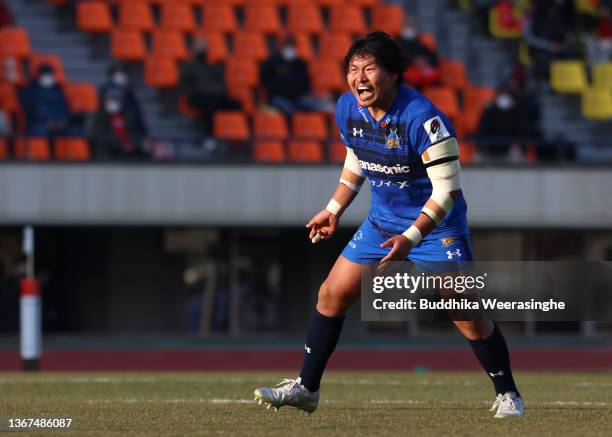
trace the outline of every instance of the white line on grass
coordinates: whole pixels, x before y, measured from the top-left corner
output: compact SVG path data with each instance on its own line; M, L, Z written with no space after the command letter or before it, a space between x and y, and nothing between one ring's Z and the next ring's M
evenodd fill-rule
M237 399L219 398L213 398L209 399L203 398L185 399L187 398L161 399L146 399L127 398L123 399L94 399L86 401L90 404L112 404L116 403L131 404L140 404L138 403L153 404L157 403L170 404L196 403L205 404L256 404L256 400L241 398ZM546 401L544 402L529 402L527 406L593 406L602 407L611 406L612 404L608 402L586 401ZM414 405L419 404L424 405L431 402L420 401L412 399L398 400L382 399L363 400L358 403L364 404L387 405ZM334 404L350 403L352 401L328 400L322 400L321 403ZM455 404L455 402L442 402L436 401L435 404ZM481 404L489 404L492 402L483 400Z
M574 386L579 387L612 387L612 382L589 382L586 381L582 382L578 382L574 384Z

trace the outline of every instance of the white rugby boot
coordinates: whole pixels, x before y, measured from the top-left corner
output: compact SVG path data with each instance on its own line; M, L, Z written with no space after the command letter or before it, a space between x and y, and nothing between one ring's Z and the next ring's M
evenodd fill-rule
M524 403L521 397L516 396L515 392L507 392L504 394L498 394L496 399L490 411L496 411L495 418L514 417L519 417L523 415L524 409Z
M268 409L273 408L276 410L283 406L291 406L302 410L311 413L315 411L319 403L320 389L313 393L301 384L301 377L296 379L285 379L275 386L275 388L259 388L254 391L255 400L260 404L265 404Z

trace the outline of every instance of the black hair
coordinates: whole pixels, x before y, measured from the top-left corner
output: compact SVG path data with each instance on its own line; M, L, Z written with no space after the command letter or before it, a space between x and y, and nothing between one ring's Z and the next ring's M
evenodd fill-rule
M377 63L387 71L398 75L397 84L402 83L402 76L408 65L408 59L396 41L387 33L380 30L376 30L353 43L344 59L343 65L345 73L347 73L351 61L355 56L360 57L369 55L374 57Z

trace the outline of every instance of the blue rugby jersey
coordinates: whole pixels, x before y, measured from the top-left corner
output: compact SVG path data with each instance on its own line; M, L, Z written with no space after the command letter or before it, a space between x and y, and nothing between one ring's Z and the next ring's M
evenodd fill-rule
M415 90L400 85L394 102L386 115L376 122L369 112L367 108L359 106L354 95L348 91L338 99L336 110L336 122L346 145L354 150L362 170L369 181L372 195L371 206L368 218L376 226L388 232L399 234L406 230L416 219L432 192L432 186L422 162L421 155L428 147L448 138L455 136L455 132L448 118L426 98ZM467 205L462 193L443 220L425 239L438 238L469 234L466 217Z

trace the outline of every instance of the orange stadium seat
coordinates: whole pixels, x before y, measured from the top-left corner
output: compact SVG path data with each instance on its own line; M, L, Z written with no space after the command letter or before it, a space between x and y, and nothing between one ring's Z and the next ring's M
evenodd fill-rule
M203 28L207 31L216 31L228 33L238 31L238 23L232 6L225 4L219 4L215 3L213 4L207 4L204 6L203 17L204 15Z
M295 42L298 55L302 59L307 62L311 61L314 57L314 53L311 39L310 35L306 33L300 33L292 35Z
M173 2L172 3L168 2L162 6L161 12L160 25L163 29L188 32L194 32L196 29L196 23L191 6L187 3Z
M209 0L149 0L151 4L161 6L169 4L186 4L190 6L190 7L197 6L204 6L202 5L206 3L211 1Z
M49 144L47 139L43 137L33 137L29 138L19 138L15 140L15 158L23 160L49 160L51 156Z
M285 149L283 143L280 141L258 141L254 143L253 152L253 157L256 161L263 162L284 162L286 159Z
M110 32L113 26L113 22L109 5L103 1L89 1L87 2L79 2L77 5L77 25L79 29L85 32L96 33L103 33Z
M55 159L59 160L63 160L86 161L91 159L91 154L88 142L83 138L58 138L55 142Z
M19 58L24 58L30 56L31 52L31 47L29 37L25 29L18 27L8 27L0 29L0 55L7 56L13 56Z
M13 85L9 83L5 82L0 82L0 107L10 114L14 114L20 112L21 110L20 104L17 92Z
M422 93L431 100L433 104L445 113L453 122L459 114L459 108L458 99L453 89L445 86L440 86L438 87L434 87L426 88Z
M256 104L253 90L249 87L243 87L235 86L228 89L228 95L239 102L240 102L242 108L247 114L251 115L255 112Z
M445 59L440 59L439 66L441 79L443 83L457 91L461 92L468 86L468 80L465 65L460 61Z
M346 3L341 5L335 6L331 9L330 16L330 22L329 29L333 32L345 32L354 35L361 35L366 33L367 28L362 8L360 6L348 3Z
M475 162L478 154L476 146L473 142L459 142L459 159L461 164L470 164Z
M302 140L293 140L289 142L288 149L289 161L308 163L319 163L323 161L323 152L321 143L316 141Z
M112 5L131 4L139 3L152 4L156 2L152 0L151 0L106 0L109 1ZM83 0L86 1L90 1L88 0Z
M193 5L207 6L213 4L221 4L231 6L232 8L237 7L242 7L246 5L251 0L187 0Z
M233 39L233 44L234 48L233 55L238 58L247 59L258 61L263 61L269 57L268 48L263 33L243 31L235 33Z
M195 32L194 38L202 38L206 39L208 45L207 54L207 61L212 63L219 62L224 62L229 56L229 51L226 39L224 34L220 32L211 32L200 30Z
M379 4L379 0L351 0L351 3L363 7L374 7L378 5Z
M30 60L30 73L33 77L37 74L38 70L41 65L49 65L53 67L56 80L60 83L65 82L66 78L61 58L55 55L35 53L31 55Z
M329 136L325 115L326 114L314 112L296 112L292 114L292 137L297 138L314 139L323 141L328 139L328 134Z
M233 111L219 111L214 113L213 118L213 135L218 139L234 141L247 141L250 136L250 132L247 117L242 111L231 110Z
M0 138L0 160L5 160L9 158L9 151L7 142L5 138Z
M347 3L347 1L345 0L314 0L313 3L322 6L327 7L327 8Z
M150 5L146 2L123 2L119 8L119 19L118 23L121 28L126 29L148 32L152 31L155 25Z
M142 61L146 56L147 52L145 42L142 34L138 31L134 30L114 29L111 34L111 54L117 59L125 61Z
M254 88L259 84L259 74L257 64L255 61L251 60L243 59L233 57L228 59L225 65L225 72L228 88L245 88L243 87Z
M254 6L277 6L287 4L293 1L307 1L305 0L238 0L240 5L247 7Z
M433 34L425 32L421 32L418 36L419 41L433 52L437 52L438 51L437 46L437 42L435 37Z
M320 33L324 31L324 24L320 9L316 5L310 4L306 4L304 5L290 5L288 9L288 31L295 33Z
M256 112L253 118L253 129L255 138L276 139L286 139L288 136L288 130L287 123L284 116L280 113Z
M401 33L404 23L404 8L400 5L391 5L379 4L373 8L372 15L372 30L382 30L392 35L396 36Z
M322 58L335 60L339 61L343 59L351 46L352 40L348 33L325 33L320 37L319 50L319 57Z
M147 85L154 88L172 88L177 86L179 78L179 71L175 60L171 57L163 57L154 55L147 58L144 65L144 80Z
M260 32L267 34L276 34L282 31L282 26L279 15L278 8L273 5L250 5L245 10L245 26L246 30Z
M189 103L186 95L181 93L178 97L178 108L181 113L186 116L192 118L196 118L201 116L202 112L198 108L192 107Z
M78 113L86 112L87 113L93 113L97 111L99 103L98 100L98 94L96 88L90 83L75 83L67 82L64 86L64 90L71 112Z
M152 43L152 53L154 56L169 57L179 60L185 60L190 56L185 41L183 34L179 31L171 30L157 29L153 32Z
M342 140L338 139L333 139L329 145L329 160L333 162L344 162L346 157L346 147Z
M463 103L463 111L456 127L464 135L471 135L477 131L482 113L488 104L495 99L496 93L494 89L483 87L469 86L465 88Z
M328 95L334 92L344 92L347 88L346 81L341 67L339 61L319 59L309 63L309 67L312 84L312 88L315 94L320 95Z

